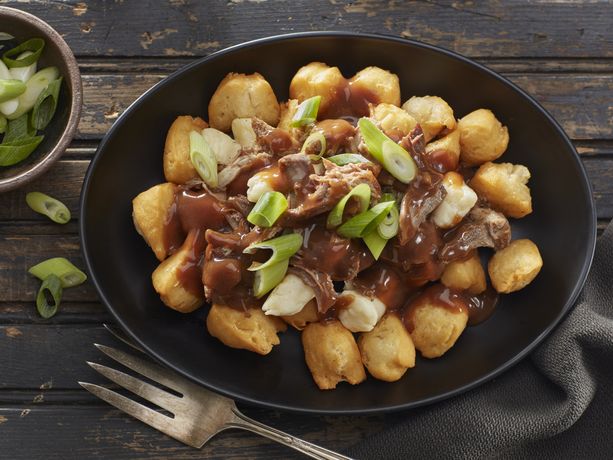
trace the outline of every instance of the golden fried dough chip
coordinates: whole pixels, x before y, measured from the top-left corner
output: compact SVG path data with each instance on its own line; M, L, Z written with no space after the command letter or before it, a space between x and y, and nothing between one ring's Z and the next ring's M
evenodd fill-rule
M532 281L538 274L543 264L541 256L537 246L527 238L513 241L505 248L495 253L490 260L488 266L488 270L492 284L496 291L502 293L509 293L522 289Z
M167 181L179 184L183 184L193 179L198 179L199 177L197 172L193 166L190 159L190 142L189 135L191 131L196 131L200 133L203 129L208 127L207 123L199 117L194 118L190 116L179 116L172 124L167 134L164 149L163 162L164 174Z

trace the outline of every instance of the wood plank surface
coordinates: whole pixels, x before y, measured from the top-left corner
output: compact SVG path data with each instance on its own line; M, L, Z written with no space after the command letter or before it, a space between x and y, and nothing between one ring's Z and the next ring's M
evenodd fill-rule
M198 56L255 38L298 31L321 30L339 30L386 34L427 41L471 56L554 57L561 56L568 57L597 58L613 56L612 35L610 24L613 8L611 3L606 1L568 2L538 0L533 2L515 0L500 2L402 1L359 0L348 2L337 0L312 0L308 2L288 2L281 0L214 0L203 2L191 2L186 0L108 1L56 1L32 0L27 2L9 1L10 5L43 17L62 34L77 56L144 56L151 57Z

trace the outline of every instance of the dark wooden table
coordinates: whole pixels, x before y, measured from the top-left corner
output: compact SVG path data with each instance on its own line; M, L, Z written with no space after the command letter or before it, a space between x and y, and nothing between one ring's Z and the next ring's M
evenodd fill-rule
M32 264L49 257L64 255L83 268L76 219L64 226L55 225L28 210L24 200L25 192L35 190L51 193L67 203L76 217L83 175L98 143L114 121L136 97L171 72L201 56L250 39L287 32L313 30L347 30L388 34L426 41L470 56L511 79L538 99L563 126L576 145L593 184L600 229L613 217L613 4L609 2L486 1L475 2L425 1L407 2L319 0L285 2L276 0L156 1L124 0L87 2L22 0L2 2L41 17L59 31L76 53L83 77L84 108L78 134L60 162L44 177L23 190L0 195L0 458L85 458L95 456L110 458L289 458L294 453L249 433L231 431L220 435L201 451L188 448L114 409L80 389L76 380L103 381L85 364L85 360L104 361L91 343L117 344L100 325L111 320L90 283L66 292L61 312L48 322L38 318L33 301L38 284L26 271ZM394 421L395 416L349 417L301 416L261 409L245 408L247 415L333 449L342 449L376 432Z

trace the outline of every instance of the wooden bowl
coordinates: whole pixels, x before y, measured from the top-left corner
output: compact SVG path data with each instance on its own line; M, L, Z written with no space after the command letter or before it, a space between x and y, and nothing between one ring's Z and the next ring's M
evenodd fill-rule
M28 13L9 7L0 7L0 31L13 35L17 40L21 42L31 38L41 38L45 40L45 47L39 61L38 68L42 68L53 65L57 67L64 78L56 112L51 122L44 131L44 139L34 152L25 160L15 165L8 167L0 167L0 193L20 187L46 172L63 153L71 141L76 131L80 116L82 103L82 88L80 74L76 60L71 50L59 33L42 20Z

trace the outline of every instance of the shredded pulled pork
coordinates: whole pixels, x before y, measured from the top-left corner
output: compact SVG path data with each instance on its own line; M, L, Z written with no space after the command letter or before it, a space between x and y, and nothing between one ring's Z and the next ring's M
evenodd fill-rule
M315 297L317 304L318 310L321 314L325 314L329 308L333 306L337 299L337 295L335 291L331 277L326 273L303 266L299 260L294 260L295 264L288 269L288 273L291 273L297 276L306 284L312 288L315 293Z

